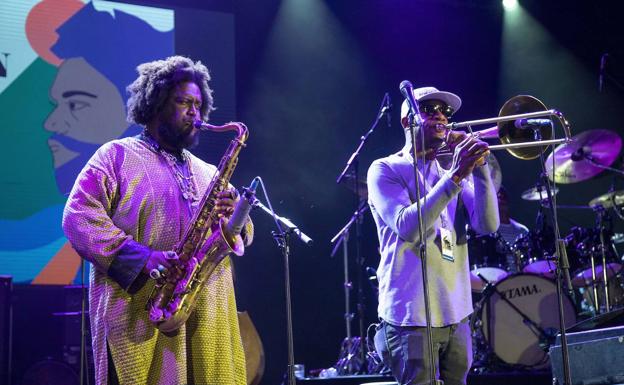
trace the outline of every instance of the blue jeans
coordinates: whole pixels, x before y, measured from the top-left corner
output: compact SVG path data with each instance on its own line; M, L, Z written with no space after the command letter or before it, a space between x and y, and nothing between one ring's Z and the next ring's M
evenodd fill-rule
M382 358L384 362L391 370L398 383L402 385L414 385L429 384L429 370L428 347L425 327L397 326L382 321L377 329L374 341L377 352ZM434 364L436 368L436 377L446 385L465 385L468 372L472 364L472 342L470 326L467 318L458 323L444 327L432 327L432 336L434 352Z

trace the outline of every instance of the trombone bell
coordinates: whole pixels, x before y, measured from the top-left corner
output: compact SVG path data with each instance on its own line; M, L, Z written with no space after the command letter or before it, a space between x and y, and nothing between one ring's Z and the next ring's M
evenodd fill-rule
M546 141L552 139L552 127L548 126L543 126L533 129L521 128L517 128L514 120L502 121L497 123L499 140L503 145L520 143L533 142L534 146L527 146L512 148L507 148L508 152L517 158L525 160L531 160L539 157L547 148L547 144L541 145L535 141L540 140ZM547 107L539 100L533 96L525 95L518 95L508 100L502 107L499 113L499 117L522 114L547 110ZM535 129L539 129L540 137L535 137Z

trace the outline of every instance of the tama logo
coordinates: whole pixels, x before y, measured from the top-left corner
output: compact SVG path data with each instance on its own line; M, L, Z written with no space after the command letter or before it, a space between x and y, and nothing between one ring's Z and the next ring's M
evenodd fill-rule
M506 290L501 293L503 298L511 299L513 298L536 294L542 292L535 284L531 286L525 286L513 288Z

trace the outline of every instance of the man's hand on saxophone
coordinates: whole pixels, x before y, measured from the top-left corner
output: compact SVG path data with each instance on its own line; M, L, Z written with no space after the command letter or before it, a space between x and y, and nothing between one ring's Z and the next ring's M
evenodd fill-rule
M182 278L184 272L183 270L184 266L175 251L165 251L153 250L143 270L146 274L155 279L165 278L167 281L174 282ZM240 198L237 190L233 188L229 188L217 194L217 199L215 205L215 209L219 218L223 217L228 218L232 215L235 206Z
M229 218L232 214L237 203L240 198L237 190L233 188L229 188L217 194L217 198L215 204L215 209L217 214L219 218L224 217Z
M174 281L181 278L183 272L182 269L182 265L176 252L172 251L163 251L155 250L152 251L146 264L143 269L143 272L155 279L165 278L170 281Z

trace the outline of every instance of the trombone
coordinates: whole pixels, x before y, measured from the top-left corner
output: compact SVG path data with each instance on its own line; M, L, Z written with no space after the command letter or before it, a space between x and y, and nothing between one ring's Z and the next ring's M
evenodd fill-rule
M449 130L460 128L467 128L470 135L476 135L483 139L499 139L502 144L489 146L489 150L506 150L514 157L525 160L531 160L537 158L550 145L568 143L571 139L570 125L562 113L553 109L547 109L545 105L535 97L527 95L519 95L513 97L506 102L501 109L498 117L446 124L445 128ZM557 118L564 129L564 138L552 139L554 130L551 119L550 124L539 124L532 127L530 120L541 117ZM491 124L497 125L478 131L473 131L471 126Z

